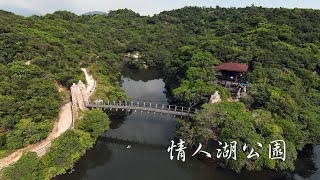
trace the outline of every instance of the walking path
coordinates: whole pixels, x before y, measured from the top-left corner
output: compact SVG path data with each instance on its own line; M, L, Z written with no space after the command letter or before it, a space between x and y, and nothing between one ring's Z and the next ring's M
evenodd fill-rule
M60 136L63 132L67 131L71 126L72 128L72 111L71 102L69 102L63 106L62 107L59 114L59 119L55 122L54 127L51 133L49 134L47 138L38 143L30 145L24 148L18 150L12 153L6 157L1 159L0 160L0 170L5 167L15 162L24 154L28 152L36 152L38 156L40 156L44 155L47 150L50 146L52 141L56 138ZM89 95L90 96L95 89L96 84L94 79L90 76L85 68L80 69L85 73L86 78L87 82L87 86L86 88Z

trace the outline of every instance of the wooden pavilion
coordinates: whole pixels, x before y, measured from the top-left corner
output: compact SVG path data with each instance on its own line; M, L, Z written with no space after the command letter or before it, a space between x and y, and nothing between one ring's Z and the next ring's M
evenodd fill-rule
M225 86L230 87L239 86L241 82L241 84L246 84L247 82L247 77L248 65L234 62L227 62L215 67L220 73L220 74L218 77L218 83Z

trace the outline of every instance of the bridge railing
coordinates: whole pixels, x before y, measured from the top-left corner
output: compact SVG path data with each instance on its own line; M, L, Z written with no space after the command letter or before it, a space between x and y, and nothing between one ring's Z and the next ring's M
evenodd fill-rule
M118 107L120 110L122 106L123 108L127 107L131 107L133 108L135 107L139 107L139 109L143 108L144 110L157 109L162 110L163 112L167 111L171 111L184 113L189 114L195 114L197 111L197 109L188 107L173 105L165 104L156 102L146 101L106 101L106 102L99 100L101 101L89 102L89 107L92 106Z

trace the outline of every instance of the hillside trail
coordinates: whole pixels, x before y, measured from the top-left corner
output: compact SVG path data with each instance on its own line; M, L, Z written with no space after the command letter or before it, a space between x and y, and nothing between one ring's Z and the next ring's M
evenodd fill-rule
M0 170L19 160L20 157L24 154L28 152L37 152L38 156L43 156L53 140L69 129L72 125L72 109L70 99L66 104L62 106L59 113L59 117L57 121L55 121L53 129L49 134L46 139L43 140L35 144L29 145L28 146L18 150L1 159L0 160ZM86 77L87 85L87 91L89 95L90 96L94 91L96 86L95 81L85 68L80 69L83 71ZM59 87L59 91L63 91L63 88Z

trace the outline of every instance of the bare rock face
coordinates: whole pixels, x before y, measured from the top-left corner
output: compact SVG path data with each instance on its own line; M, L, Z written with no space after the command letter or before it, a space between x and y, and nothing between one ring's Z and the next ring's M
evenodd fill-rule
M209 103L213 103L211 104L216 103L217 103L221 101L221 99L220 95L218 91L214 91L216 92L212 95L211 96L210 101L209 99Z

